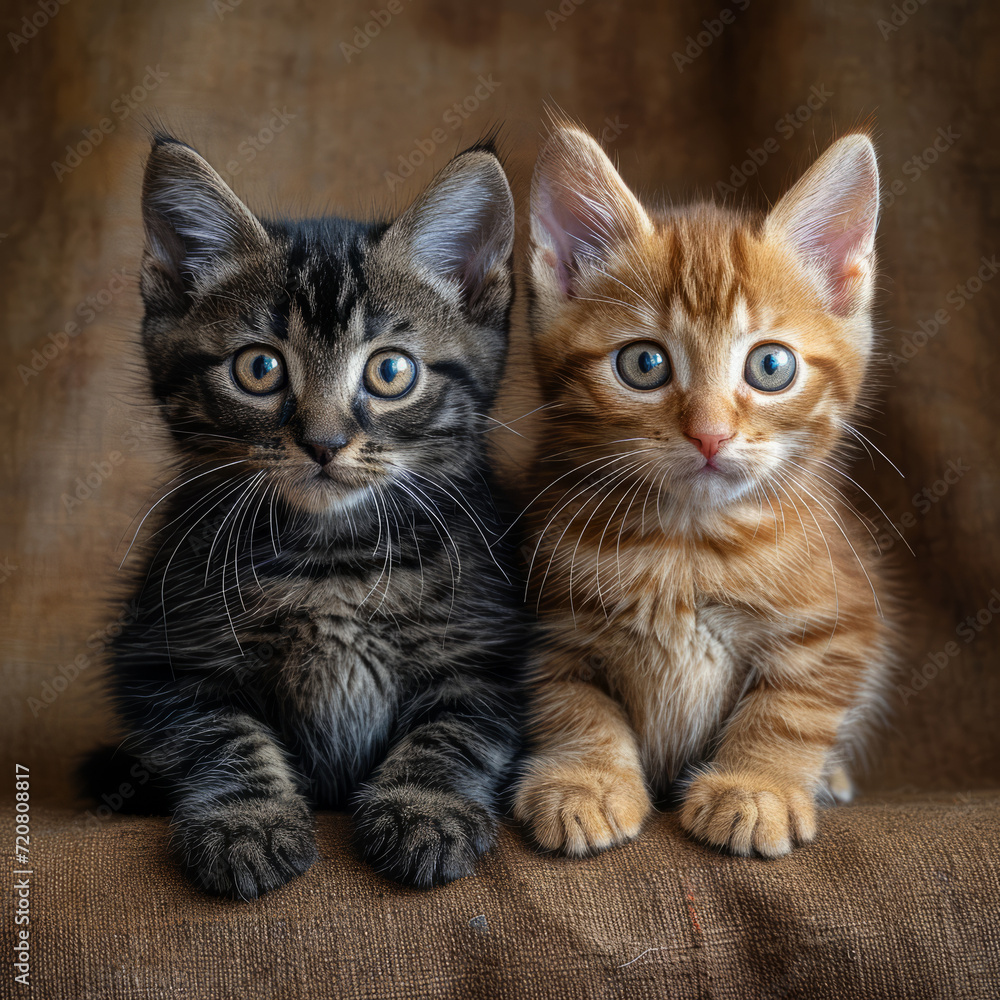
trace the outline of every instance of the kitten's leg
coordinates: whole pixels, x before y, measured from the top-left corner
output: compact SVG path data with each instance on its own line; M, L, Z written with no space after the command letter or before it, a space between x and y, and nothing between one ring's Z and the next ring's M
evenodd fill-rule
M534 749L516 795L513 815L528 826L539 846L577 857L636 838L651 806L642 773L637 739L622 706L597 688L584 681L548 681L537 691L533 706Z
M181 730L173 724L142 759L170 782L173 805L173 842L191 879L209 892L250 899L280 886L306 870L317 858L311 812L298 788L292 771L269 729L249 715L222 711L211 714L191 713Z
M385 759L358 793L356 812L357 840L362 853L376 869L393 879L426 888L471 874L476 860L494 844L498 823L498 801L520 744L516 709L510 701L510 690L472 677L453 678L423 696L403 724L404 734L390 748Z
M817 832L815 798L820 789L854 687L846 676L838 677L832 657L825 662L797 663L798 669L777 670L745 695L737 711L725 727L715 760L692 781L686 792L680 814L681 825L692 835L738 854L758 853L768 858L786 855L794 845L812 841ZM859 673L861 668L839 661L845 674Z

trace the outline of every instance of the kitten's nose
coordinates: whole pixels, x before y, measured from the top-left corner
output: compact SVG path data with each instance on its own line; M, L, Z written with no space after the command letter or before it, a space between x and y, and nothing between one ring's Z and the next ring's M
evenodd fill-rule
M306 441L301 444L303 448L320 466L325 467L330 463L338 451L344 448L348 443L349 439L343 435L338 436L322 441Z
M706 459L711 460L718 452L721 444L731 438L731 434L685 433L685 436L696 446Z

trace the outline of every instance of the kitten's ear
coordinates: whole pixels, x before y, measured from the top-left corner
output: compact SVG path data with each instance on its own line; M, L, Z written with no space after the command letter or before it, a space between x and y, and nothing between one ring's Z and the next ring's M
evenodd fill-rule
M596 141L584 132L572 126L558 126L541 148L533 176L531 200L532 270L537 287L552 286L552 290L564 297L572 296L581 274L589 265L600 264L608 259L617 245L652 231L652 223L642 206L623 181L612 163Z
M879 204L879 183L875 150L867 135L853 134L836 141L779 201L765 221L765 237L776 236L785 241L810 268L818 282L828 309L839 315L847 315L870 305L874 267L874 243Z
M268 245L268 236L262 225L235 195L222 178L195 150L171 138L159 137L154 141L144 174L142 200L146 247L143 269L144 292L157 293L183 300L185 294L200 285L208 284L239 256L261 250Z
M477 321L489 321L498 311L506 313L512 297L511 259L514 237L514 204L507 178L496 155L490 149L474 148L458 155L436 175L430 184L390 228L386 235L389 246L395 246L447 295L458 295L464 306Z

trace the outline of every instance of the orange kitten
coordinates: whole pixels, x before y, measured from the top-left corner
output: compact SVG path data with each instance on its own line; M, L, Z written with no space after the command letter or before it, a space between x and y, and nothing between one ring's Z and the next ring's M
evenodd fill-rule
M736 853L778 856L815 837L817 796L848 800L853 792L846 765L880 699L892 657L892 630L883 617L882 587L839 487L838 452L861 394L874 340L870 317L879 182L873 145L863 134L836 141L762 221L709 204L665 212L644 209L594 140L574 127L560 126L540 152L532 189L531 313L536 368L550 420L534 472L539 494L531 514L536 546L530 577L545 633L533 687L533 752L514 807L541 846L579 855L636 837L652 803L678 782L682 824L692 835Z

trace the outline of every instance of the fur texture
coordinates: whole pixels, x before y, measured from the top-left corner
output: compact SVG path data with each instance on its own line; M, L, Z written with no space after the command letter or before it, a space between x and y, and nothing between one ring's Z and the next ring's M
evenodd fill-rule
M360 851L382 872L420 887L464 876L494 840L500 798L518 748L520 724L515 698L523 639L517 588L508 572L482 441L504 364L511 297L512 198L493 149L480 146L457 156L394 224L342 220L268 221L255 218L197 152L166 136L153 144L144 179L143 339L152 389L182 457L181 470L158 504L165 513L139 577L135 618L115 644L110 684L127 736L125 746L166 790L177 850L192 879L211 892L251 897L285 883L316 860L312 808L352 808Z
M833 145L763 220L707 204L666 212L646 211L593 139L568 124L556 129L540 153L532 188L531 311L535 364L549 421L534 471L532 593L545 625L543 649L536 659L530 722L533 751L516 795L515 811L541 846L579 855L636 837L654 799L679 796L681 823L692 835L736 853L778 856L815 837L817 797L850 798L848 769L867 724L878 710L892 657L892 606L844 493L843 440L860 435L849 423L861 401L873 343L871 308L878 187L874 149L864 135L849 135Z

